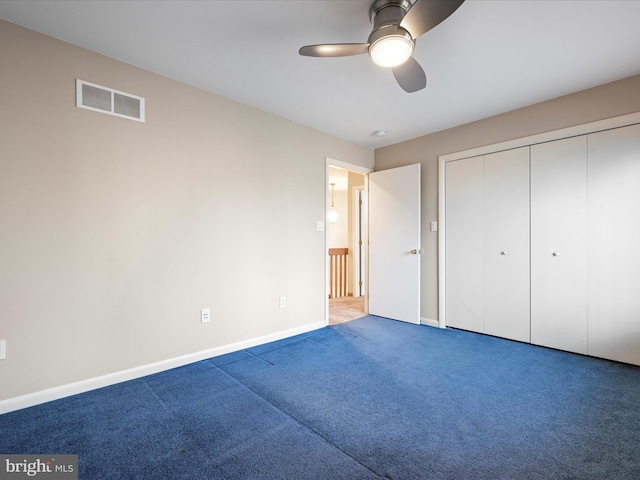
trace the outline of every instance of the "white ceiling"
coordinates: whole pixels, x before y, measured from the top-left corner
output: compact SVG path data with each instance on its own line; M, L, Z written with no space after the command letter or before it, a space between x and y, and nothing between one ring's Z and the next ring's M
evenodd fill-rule
M412 94L405 93L396 83L391 72L373 65L367 55L338 58L314 58L298 56L300 46L319 43L365 42L371 29L368 14L371 0L327 0L103 1L14 1L0 0L0 18L238 101L371 148L385 146L640 73L640 0L467 0L450 18L418 39L414 56L427 72L428 88ZM388 134L380 139L372 133L384 129Z

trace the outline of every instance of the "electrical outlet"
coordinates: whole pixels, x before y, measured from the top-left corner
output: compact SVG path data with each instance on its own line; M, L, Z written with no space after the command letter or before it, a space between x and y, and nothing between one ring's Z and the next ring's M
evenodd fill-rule
M0 360L4 360L6 357L6 340L0 340Z
M201 323L206 323L210 322L210 309L202 309L201 312Z
M282 296L279 299L279 306L281 309L286 308L286 297Z

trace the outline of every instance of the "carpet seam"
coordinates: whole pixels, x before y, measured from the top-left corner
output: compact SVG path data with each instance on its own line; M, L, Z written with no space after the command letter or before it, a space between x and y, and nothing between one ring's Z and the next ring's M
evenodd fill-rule
M344 450L330 441L321 434L309 426L304 423L293 415L287 412L257 392L237 378L217 366L214 368L219 368L222 372L257 397L261 399L278 411L294 421L295 423L324 441L326 444L330 445L361 466L361 467L370 472L378 478L390 478L388 477L383 477L379 474Z
M160 401L164 407L167 412L169 412L174 421L179 424L184 434L186 434L183 423L172 408L169 406L165 400L163 400L151 383L145 378L144 381L147 386ZM225 480L229 480L229 478L217 465L215 459L210 456L209 452L206 448L202 448L202 452L211 463L212 465ZM215 368L219 368L217 367L214 365Z

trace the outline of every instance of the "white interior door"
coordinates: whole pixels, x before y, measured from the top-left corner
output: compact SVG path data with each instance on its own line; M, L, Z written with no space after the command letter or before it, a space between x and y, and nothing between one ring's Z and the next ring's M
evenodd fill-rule
M531 343L583 354L587 353L587 136L579 136L531 146Z
M588 265L588 293L589 303L588 326L588 351L589 355L640 365L640 158L640 124L588 135L588 236L589 242Z
M416 324L420 322L420 165L416 164L368 174L369 176L369 313L375 315Z
M478 332L484 332L484 252L483 159L479 156L446 163L445 183L446 245L446 271L445 290L447 326Z
M523 147L484 156L484 328L484 333L510 339L526 342L530 342L530 292L529 195L529 147Z

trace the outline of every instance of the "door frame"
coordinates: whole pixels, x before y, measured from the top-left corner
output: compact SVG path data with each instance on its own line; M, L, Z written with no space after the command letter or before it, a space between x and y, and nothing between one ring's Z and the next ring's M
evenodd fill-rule
M368 242L368 230L367 219L368 204L365 187L364 185L351 188L354 201L353 208L353 216L355 223L352 225L354 234L352 247L354 252L354 268L353 277L354 297L359 296L365 296L368 285L365 257L368 251L366 247ZM365 182L367 178L365 175Z
M446 222L445 185L446 163L452 161L494 153L501 151L557 140L640 123L640 112L637 112L607 119L591 122L547 132L461 151L439 156L438 161L438 302L438 326L446 329L446 293L445 289L446 281Z
M364 188L365 194L368 192L368 174L374 171L373 169L359 165L346 162L329 157L325 157L325 214L323 220L325 225L324 234L324 247L323 251L325 267L324 284L325 325L329 325L329 259L327 254L328 242L327 214L329 210L330 187L329 184L329 168L334 167L343 169L357 173L364 176L365 184ZM365 250L365 269L368 276L368 247ZM365 303L365 310L368 311L368 305ZM368 284L368 277L365 282Z

